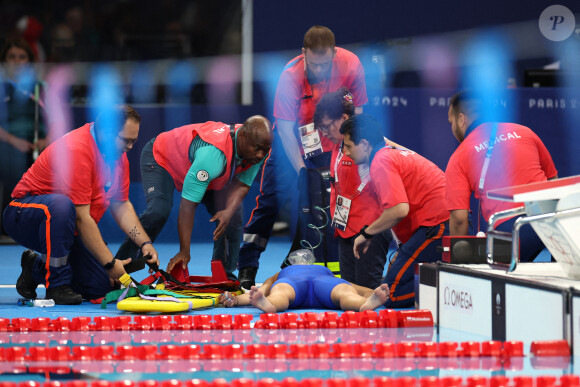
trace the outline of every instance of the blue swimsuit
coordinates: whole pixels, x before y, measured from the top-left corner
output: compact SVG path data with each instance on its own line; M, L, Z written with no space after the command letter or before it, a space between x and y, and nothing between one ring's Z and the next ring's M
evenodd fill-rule
M296 295L294 300L289 306L289 308L311 308L340 309L340 307L335 305L332 301L330 296L332 291L338 284L349 283L345 280L335 277L329 269L323 266L317 265L294 265L284 268L279 272L277 281L272 285L274 286L279 283L285 283L291 286L294 290Z

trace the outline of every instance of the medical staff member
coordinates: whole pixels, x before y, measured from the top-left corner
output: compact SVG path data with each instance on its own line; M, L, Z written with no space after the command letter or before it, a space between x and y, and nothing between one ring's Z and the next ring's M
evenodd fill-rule
M255 279L259 264L259 257L266 247L281 204L292 198L288 195L299 196L296 192L298 173L305 168L328 167L333 144L329 139L322 137L314 127L313 120L316 105L324 94L346 87L352 94L356 113L362 112L362 106L368 101L363 67L356 55L335 45L335 37L331 30L322 26L313 26L305 33L302 53L287 64L279 80L274 101L275 131L275 142L272 150L264 163L259 195L256 199L257 204L253 211L244 231L239 264L241 285L248 289L255 284Z
M512 203L487 198L487 191L495 189L555 179L559 176L549 152L541 140L531 129L514 123L494 122L484 116L485 108L483 99L473 92L465 91L455 94L450 100L448 118L453 134L460 144L449 160L446 170L446 206L450 213L450 235L469 235L469 219L470 199L472 192L479 201L481 213L486 222L493 213L524 205L520 203ZM532 261L545 247L530 225L525 225L520 230L520 261ZM497 229L502 231L511 232L513 224L518 217L499 221Z
M181 192L178 220L179 251L170 261L167 267L169 273L177 263L186 268L190 258L190 246L196 208L202 202L213 217L209 221L218 223L214 232L214 260L221 260L229 277L234 280L240 244L242 224L241 204L259 170L261 162L270 149L272 140L271 123L264 116L252 116L241 125L209 121L205 123L186 125L160 134L144 147L141 157L141 172L147 207L139 219L153 240L159 235L170 214L175 189ZM117 257L121 258L134 256L138 247L128 238L119 249Z
M82 127L72 131L49 146L24 175L12 193L13 200L5 210L3 222L5 228L11 237L20 244L35 251L28 250L23 253L21 262L22 272L15 287L21 296L32 299L37 297L36 290L38 284L46 285L46 298L54 300L56 304L80 304L83 298L99 298L114 288L120 277L126 273L122 262L115 259L103 240L97 224L108 208L120 228L142 250L152 264L159 264L157 254L148 235L139 221L132 205L128 199L129 187L129 164L126 154L138 139L140 120L139 114L130 106L121 106L112 113L99 115L95 123L87 123Z
M344 153L358 165L370 164L370 178L383 210L379 217L369 224L362 227L353 247L355 257L358 258L367 251L373 238L380 233L392 229L399 242L398 250L394 259L390 262L384 281L389 287L389 297L385 304L386 307L408 307L414 305L414 268L416 263L441 261L441 252L436 248L441 247L442 235L449 235L448 224L449 214L445 207L445 175L436 165L414 152L407 149L386 145L378 122L369 114L362 114L350 118L342 124L340 131L344 136Z
M355 284L374 289L381 284L390 242L392 238L390 230L377 235L372 240L368 250L357 259L353 253L353 245L359 231L365 224L369 224L381 215L382 208L370 181L369 164L356 165L353 160L342 152L342 144L344 137L340 132L340 128L343 122L354 115L355 108L352 95L345 87L340 90L324 95L318 103L314 117L314 125L324 136L332 141L334 145L332 152L330 164L330 174L332 178L330 201L330 212L332 216L332 225L335 229L335 236L338 241L339 260L341 278Z

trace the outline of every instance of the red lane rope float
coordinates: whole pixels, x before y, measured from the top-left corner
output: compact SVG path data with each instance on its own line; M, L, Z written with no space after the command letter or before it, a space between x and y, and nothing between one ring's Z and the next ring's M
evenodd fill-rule
M0 348L0 361L9 362L68 361L146 360L181 360L200 359L204 360L225 359L339 359L362 358L470 358L491 357L501 359L524 356L522 342L510 342L488 341L483 343L475 342L446 342L442 343L428 342L404 342L354 343L276 344L232 344L176 345L172 344L158 345L149 344L136 346L132 345L70 346L34 346L30 347L18 346ZM493 351L487 350L493 347Z
M0 387L533 387L580 387L580 377L576 375L564 375L559 377L545 375L536 377L528 376L516 376L512 378L504 376L469 376L465 378L458 376L451 376L441 377L429 376L420 378L408 377L400 377L396 378L384 376L380 376L372 378L364 377L357 377L344 379L334 378L325 379L312 377L299 380L292 378L285 378L281 380L277 380L270 378L263 378L256 380L245 378L235 379L230 382L222 378L209 381L198 379L179 380L173 379L159 381L155 380L144 380L140 381L126 380L117 381L99 380L91 381L79 380L59 382L47 382L43 383L35 381L19 382L0 382Z
M98 316L93 318L89 317L76 317L71 320L61 317L54 319L40 317L31 319L25 318L16 318L12 319L0 318L0 332L39 332L62 331L116 331L139 330L180 330L243 329L284 329L383 328L433 327L433 318L431 312L427 310L407 310L397 311L388 309L378 311L354 312L344 312L340 315L336 312L325 312L321 313L309 312L300 313L262 314L258 320L252 326L253 315L245 314L236 315L220 314L211 316L202 314L191 315L119 316L112 317Z

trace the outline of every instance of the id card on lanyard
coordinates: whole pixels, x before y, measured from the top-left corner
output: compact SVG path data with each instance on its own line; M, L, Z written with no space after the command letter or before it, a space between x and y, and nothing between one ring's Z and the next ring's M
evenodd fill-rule
M322 143L319 132L314 128L314 123L310 123L299 127L300 138L304 152L305 158L307 159L312 157L323 153Z
M305 75L304 84L304 96L299 100L298 114L298 122L300 122L300 116L306 116L305 123L298 127L299 134L305 158L307 159L323 153L323 150L321 138L319 131L315 128L312 119L315 108L315 104L319 99L308 81L308 77ZM318 91L317 94L323 93L324 95L328 90L328 83L326 83L325 91Z
M358 165L358 171L361 182L353 196L348 197L338 194L332 222L333 227L342 231L345 231L347 226L349 214L351 208L352 200L360 195L370 180L370 171L367 164ZM334 183L337 188L338 193L340 190L338 168L343 158L343 154L341 150L339 150L337 157L335 161L334 170L335 179Z

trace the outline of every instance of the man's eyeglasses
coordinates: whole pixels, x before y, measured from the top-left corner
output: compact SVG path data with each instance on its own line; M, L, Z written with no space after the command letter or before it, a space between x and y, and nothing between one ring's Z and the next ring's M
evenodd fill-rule
M122 137L119 135L116 136L118 137L124 142L126 146L130 146L135 144L138 140L138 138L136 139L131 139Z

